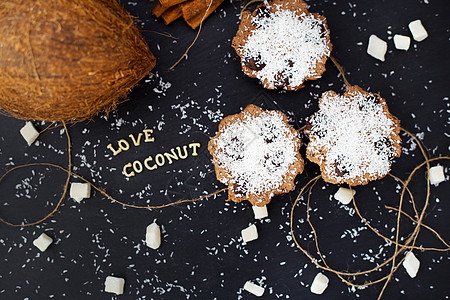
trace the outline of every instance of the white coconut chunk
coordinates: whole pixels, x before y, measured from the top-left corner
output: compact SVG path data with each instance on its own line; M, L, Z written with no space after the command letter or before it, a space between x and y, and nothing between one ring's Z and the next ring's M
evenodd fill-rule
M248 291L250 293L258 297L264 296L263 295L265 291L265 289L264 288L257 285L249 281L247 281L244 285L244 290Z
M403 261L403 265L410 277L412 278L416 277L417 274L420 266L420 262L412 252L409 252L406 256L405 260Z
M105 281L105 292L112 293L118 295L119 295L123 294L125 281L123 278L116 277L112 276L108 276Z
M401 50L405 50L405 51L409 49L411 40L410 37L402 35L396 34L393 39L394 41L395 48Z
M33 245L37 247L41 252L44 252L49 246L53 241L53 239L44 233L42 233L38 238L33 241Z
M25 126L24 126L20 129L20 133L25 140L28 144L30 147L39 135L39 133L35 128L31 122L26 122Z
M343 204L345 205L349 204L352 200L352 197L356 194L356 190L351 190L347 188L340 187L336 193L334 194L334 198L339 201Z
M430 168L428 174L428 178L430 182L430 184L437 185L442 182L446 180L445 177L444 170L443 166L438 165Z
M244 242L247 243L251 241L256 240L258 237L257 227L254 224L242 230L241 233L242 237Z
M151 248L155 250L159 248L161 244L161 231L160 227L157 223L153 223L149 225L148 225L146 229L146 245Z
M317 294L322 294L328 286L329 280L326 276L321 273L318 273L315 277L312 284L311 285L310 289L312 293Z
M70 197L72 198L79 203L84 199L89 198L90 198L91 189L91 185L88 183L73 183L71 184L70 193Z
M263 207L255 206L256 205L252 206L252 207L254 214L255 219L262 219L268 217L268 213L267 206L261 206Z
M376 35L372 34L369 39L369 41L367 51L368 54L377 59L384 62L385 60L385 55L387 51L387 43L378 37Z
M420 19L410 22L408 26L413 36L414 40L418 41L418 42L422 41L428 37L428 34L422 23Z

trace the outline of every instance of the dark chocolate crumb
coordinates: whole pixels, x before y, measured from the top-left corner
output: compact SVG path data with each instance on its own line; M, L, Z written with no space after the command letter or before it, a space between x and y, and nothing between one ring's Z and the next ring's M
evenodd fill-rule
M240 197L244 197L246 194L247 189L244 184L237 183L233 183L231 186L231 188L235 194L236 196Z
M284 72L278 72L275 76L275 82L274 84L275 88L280 89L281 89L289 85L289 77L284 74Z
M343 167L342 165L339 161L335 161L333 165L334 165L335 173L337 176L338 177L342 177L349 173L346 169L344 165Z
M252 57L248 58L245 58L244 61L245 66L254 71L259 71L263 69L266 65L265 63L261 63L261 58L259 55L257 58Z

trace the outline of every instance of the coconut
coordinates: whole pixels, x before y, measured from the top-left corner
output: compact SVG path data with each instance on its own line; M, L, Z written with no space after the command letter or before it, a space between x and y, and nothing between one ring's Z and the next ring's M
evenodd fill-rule
M154 66L156 60L132 18L116 0L0 0L0 108L8 114L18 118L51 121L77 121L92 117L102 111L108 112L124 99L132 87L136 85Z

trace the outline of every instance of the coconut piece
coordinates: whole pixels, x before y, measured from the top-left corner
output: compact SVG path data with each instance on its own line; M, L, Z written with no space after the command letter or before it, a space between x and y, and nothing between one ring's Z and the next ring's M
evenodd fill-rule
M112 293L118 295L119 295L123 294L125 281L123 278L116 277L112 276L108 276L105 281L105 292Z
M110 111L116 108L117 104L124 99L129 92L155 65L155 60L133 19L118 1L90 0L62 1L34 0L31 7L28 1L1 0L0 8L0 108L15 117L26 119L53 121L70 121L86 119L102 111Z
M76 202L80 203L83 199L88 198L90 198L91 189L91 185L88 183L76 183L76 182L71 184L70 191L70 197L74 199Z
M312 284L311 285L310 289L312 293L317 294L322 294L328 286L329 280L326 276L321 273L318 273L315 277Z
M33 241L33 245L37 247L41 252L44 252L49 246L53 241L53 239L44 233L42 233L38 238Z
M146 245L151 248L155 250L159 248L161 244L161 233L160 226L156 223L155 222L147 226L146 231Z
M264 288L257 285L249 281L247 281L244 285L243 289L254 295L258 297L264 296L263 295L265 291L265 289Z
M428 172L428 178L430 182L430 184L437 185L435 186L439 185L439 183L443 182L446 180L445 177L444 170L443 166L437 165L438 166L431 167Z
M356 190L353 189L351 190L347 188L340 187L336 193L334 194L334 198L339 201L343 204L345 205L349 204L352 200L353 196L356 194Z
M252 207L254 214L255 219L262 219L268 217L268 213L267 206L265 205L261 207L254 205Z
M242 230L241 233L242 237L244 242L247 243L254 240L258 239L258 234L256 225L252 225Z
M410 22L408 26L412 34L414 39L419 42L422 41L428 37L428 34L422 23L420 19Z
M31 122L26 122L25 126L20 129L20 133L25 140L28 144L30 146L32 145L39 135L39 133L35 128Z
M407 36L396 34L393 39L395 47L400 50L408 50L410 46L410 43L411 39Z
M410 250L406 256L405 260L402 263L408 274L411 278L417 277L416 276L417 274L420 266L420 262L412 252Z
M377 59L384 62L385 60L385 55L387 51L387 43L378 37L376 35L372 34L369 39L369 41L367 51L368 54Z

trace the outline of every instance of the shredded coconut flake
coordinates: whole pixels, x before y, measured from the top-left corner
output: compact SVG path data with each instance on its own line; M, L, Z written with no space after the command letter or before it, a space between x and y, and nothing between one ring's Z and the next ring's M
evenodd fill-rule
M260 71L254 71L258 79L262 81L266 80L272 88L276 87L276 82L280 76L289 78L289 86L299 86L304 82L307 77L317 75L316 66L319 59L324 56L329 56L330 49L327 43L327 39L328 31L324 30L324 22L310 14L303 13L299 15L294 11L283 9L270 14L270 16L257 16L253 17L252 21L257 27L249 37L243 49L244 57L249 58L258 58L261 64L266 64Z

